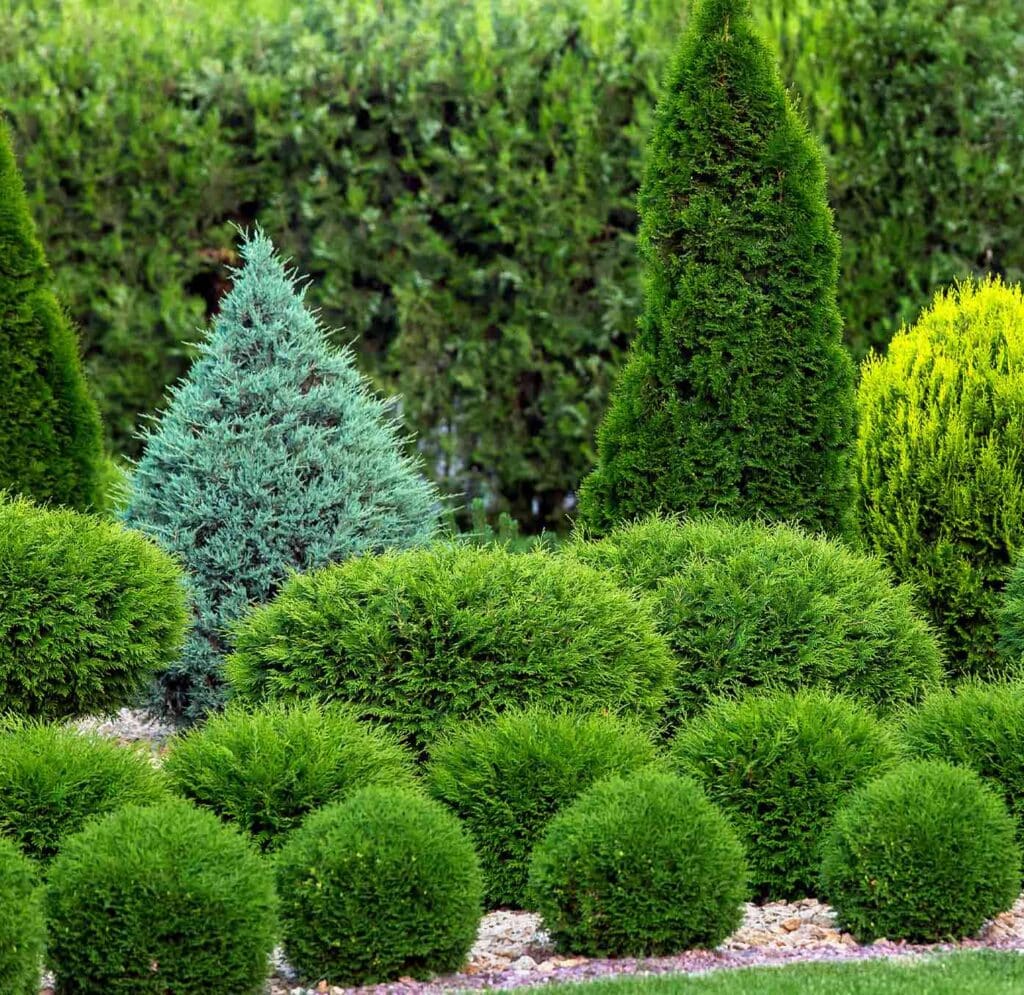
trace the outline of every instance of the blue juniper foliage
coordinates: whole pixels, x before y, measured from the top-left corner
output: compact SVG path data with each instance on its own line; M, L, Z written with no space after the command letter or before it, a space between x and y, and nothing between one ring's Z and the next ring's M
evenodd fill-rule
M376 397L356 368L351 351L334 349L316 318L303 305L304 292L278 258L270 240L259 230L240 245L244 262L189 375L171 390L167 409L144 437L145 449L135 473L125 521L146 532L179 556L191 575L195 620L182 660L159 676L152 704L159 713L192 722L223 702L221 663L229 628L250 603L264 603L292 569L303 571L364 553L425 543L435 534L440 506L436 492L403 449L404 441L390 403Z

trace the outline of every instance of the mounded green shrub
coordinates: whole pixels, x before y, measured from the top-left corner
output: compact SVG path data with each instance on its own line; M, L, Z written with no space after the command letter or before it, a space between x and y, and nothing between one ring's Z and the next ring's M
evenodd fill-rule
M4 910L0 918L0 990L7 995L38 995L42 978L42 963L46 937L46 926L43 908L42 893L35 869L10 841L0 838L0 909Z
M598 434L598 466L580 490L580 519L598 534L644 513L714 511L798 522L816 531L853 534L853 368L842 342L836 295L839 245L827 201L821 150L788 98L772 54L754 26L750 0L700 0L666 76L648 148L639 200L639 250L646 288L638 333Z
M1022 670L1020 662L1008 669L998 656L996 617L1000 594L1016 555L1024 546L1024 448L1020 445L1024 424L1024 296L1019 288L994 279L979 283L967 281L937 296L915 325L898 333L884 357L871 357L864 366L858 394L859 422L858 450L862 528L868 544L888 562L897 575L918 587L938 628L944 634L953 673L989 676L1004 669Z
M205 995L214 990L250 995L262 993L277 932L277 904L271 870L238 832L180 799L149 807L132 806L92 823L67 841L50 868L47 899L50 940L46 957L62 995Z
M311 703L271 704L251 713L235 708L211 717L205 724L173 740L162 765L173 787L192 802L249 832L263 851L273 849L310 811L340 800L366 785L412 785L414 776L411 756L386 733L361 723L346 710Z
M739 700L719 700L682 729L672 745L671 758L681 773L695 777L740 833L748 858L754 896L763 901L791 900L817 894L822 842L837 808L849 793L892 766L897 751L887 726L852 700L814 689L795 693L749 694Z
M8 712L47 719L67 718L112 711L134 700L159 668L177 658L187 623L185 592L180 571L172 558L142 535L114 523L68 510L40 508L23 499L4 501L0 495L0 677L0 707Z
M26 855L47 864L59 851L65 839L80 830L88 819L134 804L149 804L168 799L168 792L162 776L147 754L94 734L82 733L70 728L26 722L8 722L0 727L0 836L10 838Z
M1009 810L1016 820L1018 840L1024 843L1024 682L986 683L971 680L959 683L954 689L939 689L929 694L922 703L905 713L897 729L899 740L909 757L925 760L942 760L973 770L1002 795Z
M880 937L920 942L955 940L975 934L986 920L1009 908L1020 894L1021 854L1014 838L1015 824L1000 798L972 771L939 762L921 761L905 764L856 791L839 810L824 846L821 883L841 925L864 943Z
M606 714L584 714L536 708L507 713L491 720L458 727L450 736L431 746L431 758L425 772L426 783L433 796L448 805L459 816L473 838L484 872L487 907L525 907L530 854L553 816L595 782L611 775L627 775L655 761L655 751L649 731L631 722Z
M312 814L274 857L278 886L282 899L283 946L289 961L303 977L314 980L324 978L335 984L358 985L392 981L404 976L422 978L459 969L475 940L482 909L482 876L472 844L456 818L439 803L407 788L368 787L339 802Z
M919 697L923 690L942 681L942 655L934 633L917 609L911 587L895 584L888 570L875 558L852 551L838 541L811 536L793 528L711 518L680 520L655 517L616 529L598 542L574 541L569 554L645 596L679 663L667 711L671 726L700 710L714 695L759 686L795 688L813 685L849 694L885 710Z
M0 115L0 453L0 492L11 491L40 502L63 505L85 511L101 506L99 471L102 457L100 423L97 408L88 390L80 363L76 336L53 292L45 255L35 230L6 123Z
M158 712L192 722L223 702L222 664L229 628L250 605L267 602L291 570L308 570L360 554L427 543L438 528L437 494L403 450L404 441L390 404L374 396L348 350L334 350L314 315L303 306L303 292L274 251L271 241L258 230L239 247L244 263L187 378L171 391L169 406L146 437L144 454L135 470L125 518L174 552L187 567L192 584L195 621L181 658L159 675L153 703Z
M628 777L613 777L597 783L553 819L531 859L529 886L532 907L542 916L544 927L560 950L573 954L599 957L671 954L690 947L715 947L740 925L747 888L747 870L743 849L731 825L695 781L651 768Z
M675 665L646 608L592 569L540 552L516 554L500 548L443 547L361 557L311 574L291 577L271 604L255 609L236 629L236 652L228 659L227 676L242 701L318 698L351 703L362 717L385 723L421 755L449 722L536 704L557 707L570 704L581 711L613 710L653 721L660 708Z

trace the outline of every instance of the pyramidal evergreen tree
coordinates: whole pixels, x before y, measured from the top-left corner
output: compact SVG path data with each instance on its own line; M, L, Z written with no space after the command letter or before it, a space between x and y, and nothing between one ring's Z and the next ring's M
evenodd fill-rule
M152 703L158 712L184 722L196 720L223 702L222 659L228 647L229 629L251 603L266 602L291 570L304 571L361 554L425 543L435 534L440 509L437 493L403 449L404 440L390 404L376 397L356 368L351 350L335 350L315 317L303 305L304 292L278 258L269 239L258 230L240 244L243 263L187 378L171 390L168 407L144 437L145 448L135 471L125 519L177 554L191 575L195 619L182 659L159 676Z
M24 187L16 163L11 134L5 122L0 118L0 492L18 493L42 504L60 504L79 511L100 507L102 441L99 415L84 378L75 333L52 291L47 263L30 214Z
M668 71L647 152L639 200L641 224L638 241L645 281L640 329L598 435L598 465L580 490L580 524L595 534L649 512L721 511L732 516L790 520L815 531L849 534L853 531L853 366L842 344L836 293L839 246L827 200L822 154L785 92L768 46L754 33L749 0L701 0Z

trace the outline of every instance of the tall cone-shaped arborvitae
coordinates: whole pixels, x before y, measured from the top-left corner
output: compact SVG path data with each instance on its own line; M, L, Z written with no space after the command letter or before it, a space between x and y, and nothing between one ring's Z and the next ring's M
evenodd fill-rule
M291 570L304 571L361 554L429 542L437 527L439 504L436 492L402 450L404 442L388 403L374 396L356 368L351 351L333 349L318 322L303 305L303 293L277 257L270 240L258 232L240 246L244 264L188 377L171 392L169 407L147 437L124 518L177 554L191 575L195 620L182 660L159 677L154 703L158 711L189 722L223 702L222 661L230 641L230 629L250 604L268 601Z
M795 521L813 530L844 534L852 532L853 368L841 341L841 320L836 304L838 241L827 202L822 154L787 97L771 54L752 26L749 0L702 0L667 74L648 149L639 203L639 249L645 272L645 301L638 335L598 436L599 464L580 490L580 522L596 534L645 513L719 511L733 516Z
M57 504L84 511L100 505L101 429L97 408L88 390L80 362L76 337L51 288L49 269L28 208L24 187L16 164L11 136L6 124L0 119L0 492L19 493L40 503Z

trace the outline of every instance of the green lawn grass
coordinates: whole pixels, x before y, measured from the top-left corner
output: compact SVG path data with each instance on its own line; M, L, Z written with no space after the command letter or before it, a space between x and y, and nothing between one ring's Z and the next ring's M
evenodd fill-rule
M1024 955L984 951L943 955L937 957L821 964L797 964L792 966L725 970L702 976L673 975L641 978L632 977L557 987L574 991L585 989L586 995L1019 995L1024 992Z

